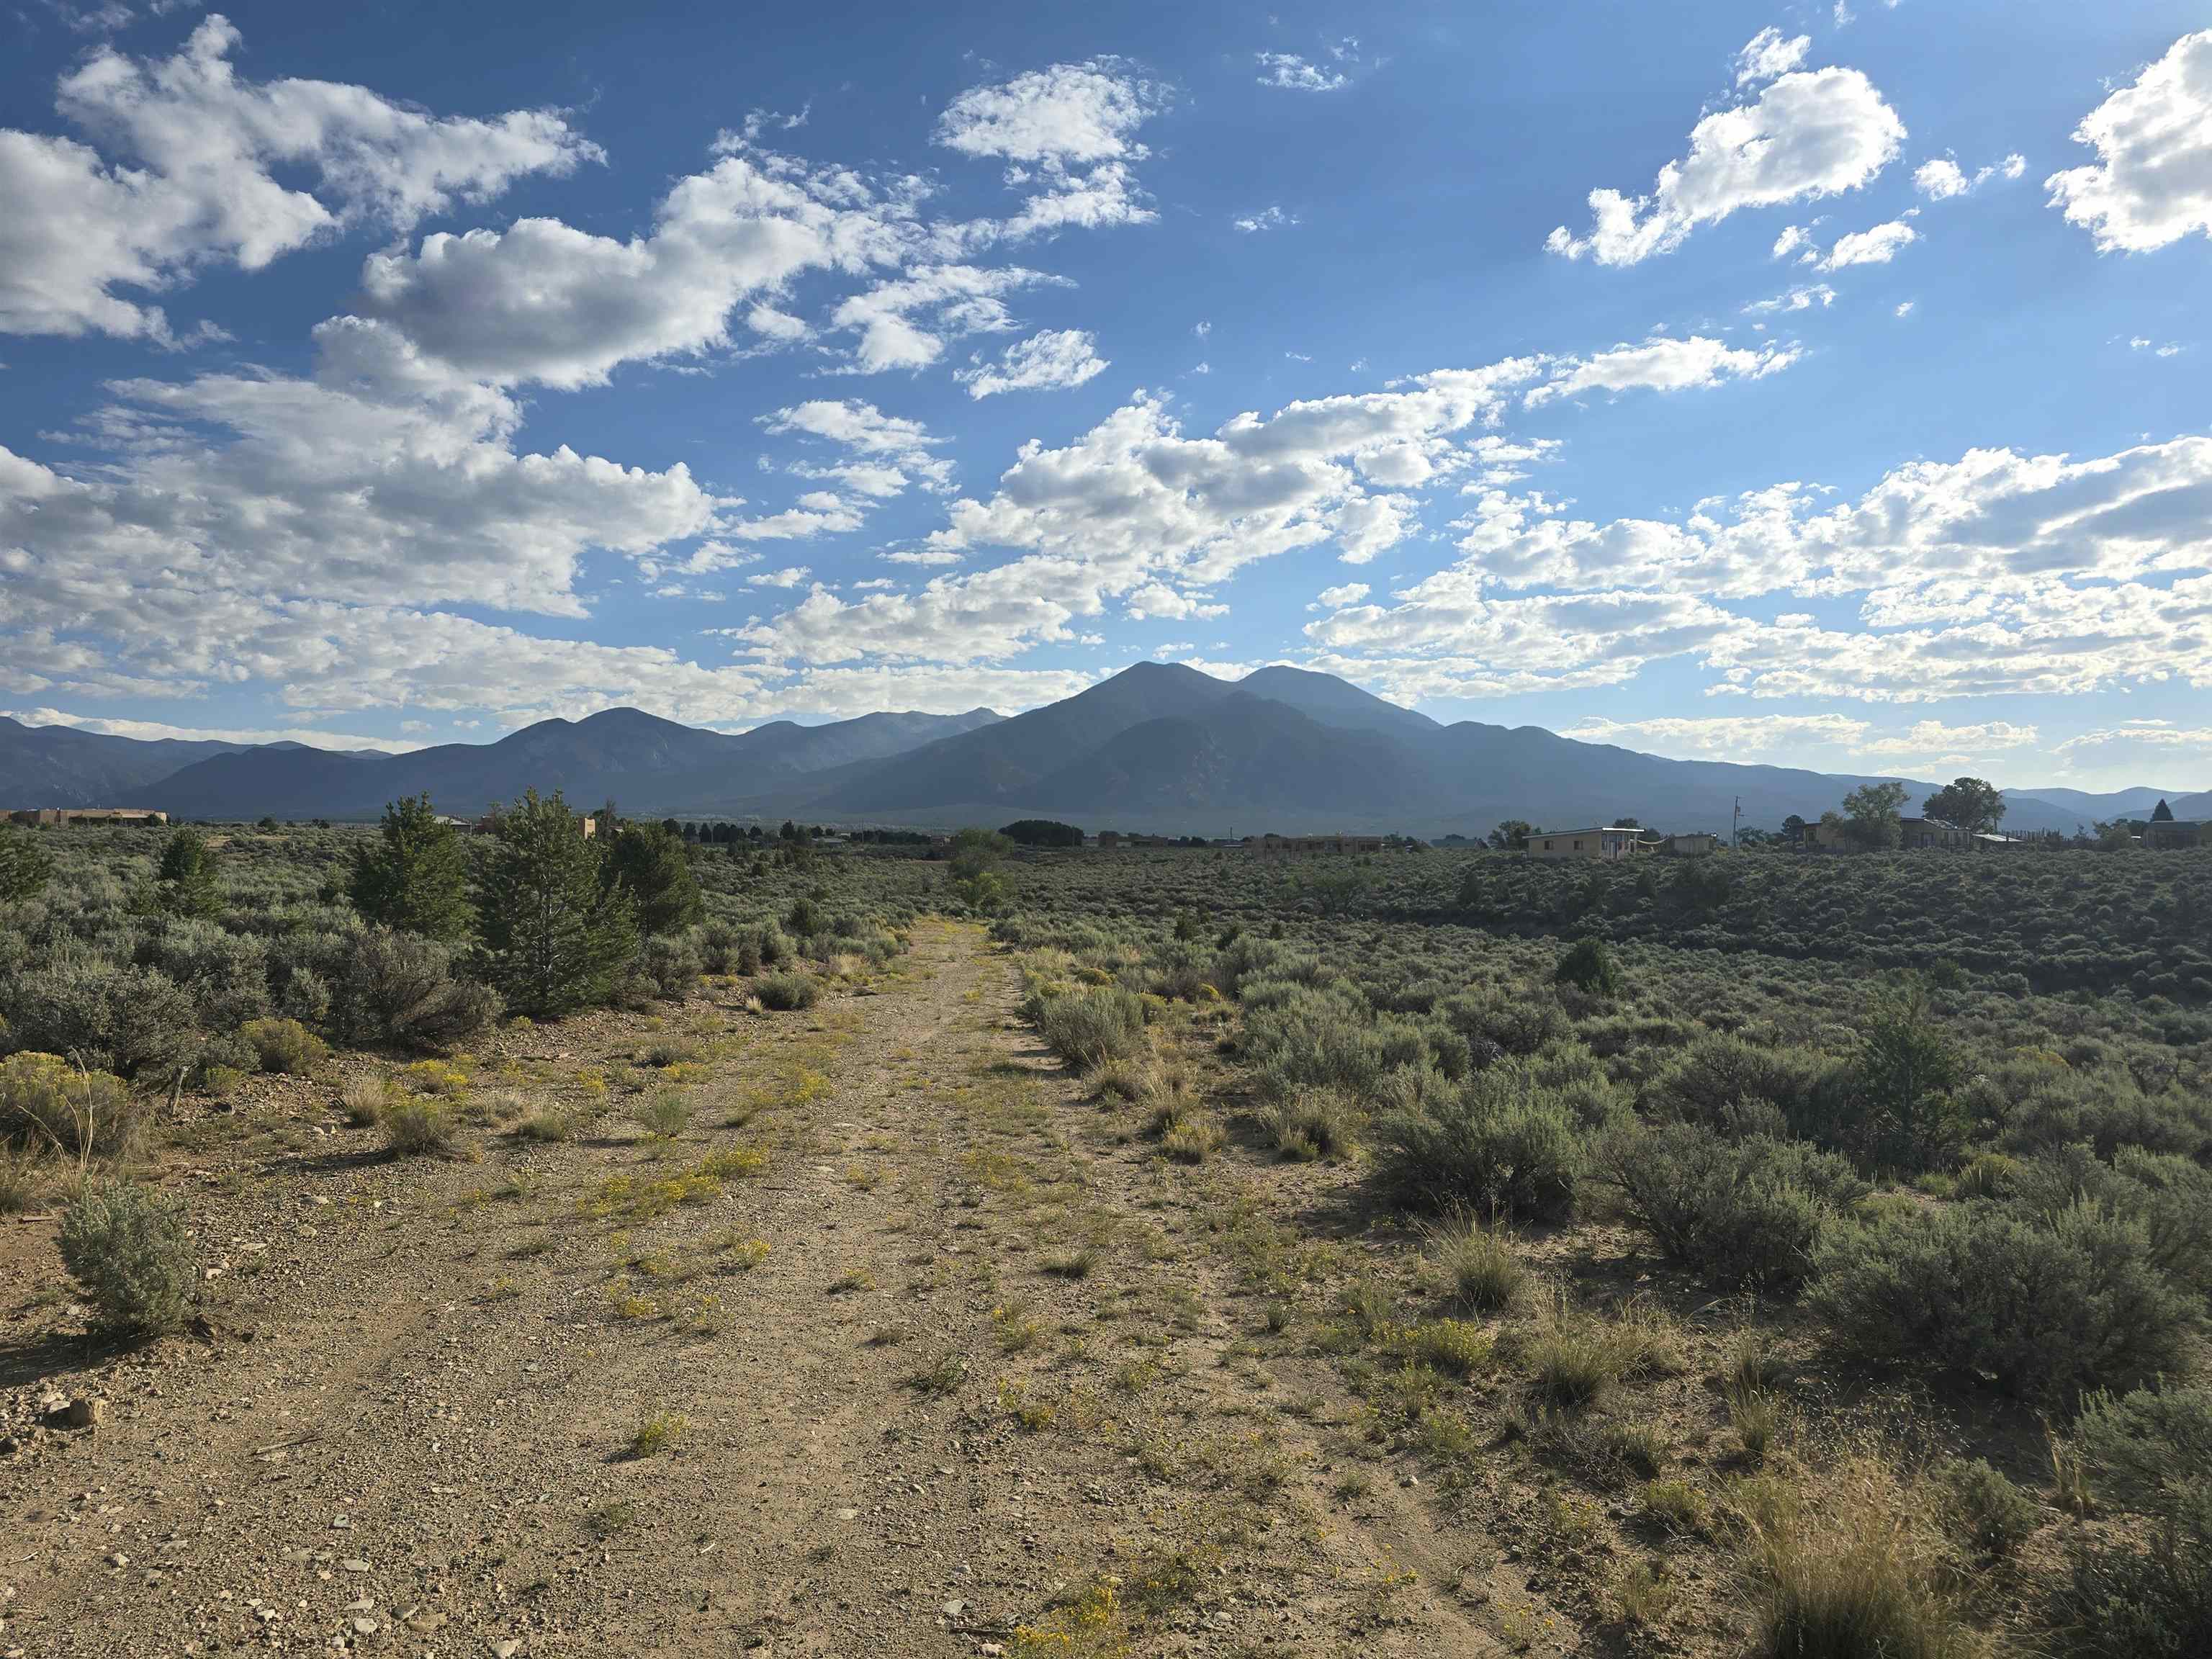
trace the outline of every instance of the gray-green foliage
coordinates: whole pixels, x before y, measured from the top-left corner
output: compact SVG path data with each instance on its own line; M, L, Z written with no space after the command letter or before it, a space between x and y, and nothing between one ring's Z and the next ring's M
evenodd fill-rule
M11 988L7 1037L12 1046L65 1055L86 1066L131 1076L167 1077L190 1061L198 1048L196 1012L190 997L162 972L149 968L121 965L104 958L77 954L19 975Z
M2179 1368L2198 1316L2196 1304L2154 1266L2144 1228L2089 1204L2074 1204L2050 1218L2025 1217L2001 1206L1977 1202L1926 1207L1825 1231L1815 1249L1816 1279L1808 1292L1808 1305L1828 1323L1842 1347L1864 1361L1903 1364L1977 1378L2024 1398L2065 1402L2086 1389L2136 1385Z
M2100 1501L2137 1511L2151 1519L2147 1532L2081 1537L2075 1545L2072 1577L2055 1597L2054 1613L2069 1651L2105 1659L2192 1659L2212 1650L2212 1390L2196 1385L2088 1398L2072 1433L2092 1489Z
M1846 1159L1802 1142L1757 1134L1734 1140L1705 1124L1678 1122L1654 1126L1620 1125L1599 1139L1592 1157L1601 1177L1620 1192L1628 1217L1668 1255L1730 1283L1782 1288L1794 1285L1813 1270L1813 1247L1822 1226L1849 1207L1867 1189Z
M499 996L489 986L458 977L447 947L431 939L382 927L371 927L353 936L348 945L331 999L331 1018L339 1031L358 1042L424 1051L440 1050L467 1040L499 1016Z
M1370 1133L1376 1186L1392 1202L1411 1208L1546 1221L1564 1220L1572 1213L1584 1154L1575 1116L1557 1091L1545 1087L1527 1063L1502 1062L1457 1085L1429 1087L1423 1099L1395 1104L1376 1119Z
M52 872L52 860L31 831L10 824L0 823L0 905L22 903L38 896L46 889Z
M87 1182L64 1211L58 1243L64 1265L85 1291L100 1329L130 1336L158 1335L183 1323L194 1278L194 1256L181 1210L173 1202L131 1182Z
M1032 997L1027 1012L1048 1046L1064 1061L1079 1071L1087 1073L1115 1058L1136 1052L1144 1041L1144 1010L1140 997L1118 986L1085 987Z

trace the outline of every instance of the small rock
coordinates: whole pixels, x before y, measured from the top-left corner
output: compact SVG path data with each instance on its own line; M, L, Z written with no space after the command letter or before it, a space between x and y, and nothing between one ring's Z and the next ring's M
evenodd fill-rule
M969 1603L963 1599L956 1597L945 1602L941 1608L942 1614L949 1620L957 1620L963 1616L968 1610Z
M342 1570L354 1573L366 1573L371 1571L370 1564L363 1559L349 1558L341 1559L337 1564Z
M81 1430L93 1428L104 1420L106 1402L89 1396L76 1396L67 1401L59 1413L64 1425L72 1429Z
M512 1659L520 1650L521 1644L519 1639L507 1638L495 1643L491 1650L495 1659Z
M355 1619L352 1622L352 1627L356 1633L362 1635L374 1635L380 1627L378 1621L373 1618L362 1616Z

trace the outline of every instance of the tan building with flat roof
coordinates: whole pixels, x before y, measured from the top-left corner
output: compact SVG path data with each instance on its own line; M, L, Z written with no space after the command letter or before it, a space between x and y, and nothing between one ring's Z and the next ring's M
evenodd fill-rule
M1525 852L1530 858L1552 861L1577 860L1622 861L1649 854L1651 845L1642 841L1643 830L1632 827L1611 826L1559 831L1530 831Z

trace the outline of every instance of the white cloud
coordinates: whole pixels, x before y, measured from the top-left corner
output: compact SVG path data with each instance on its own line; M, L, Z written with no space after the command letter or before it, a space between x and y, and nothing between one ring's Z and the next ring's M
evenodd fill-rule
M1748 304L1743 309L1747 313L1758 314L1803 311L1816 306L1825 308L1832 305L1837 296L1835 289L1825 283L1796 286L1783 295Z
M1045 331L1009 347L994 364L979 362L969 369L956 372L955 379L966 385L971 397L979 398L1009 391L1062 389L1081 385L1104 369L1109 363L1096 354L1096 336L1085 330Z
M155 292L185 283L198 267L221 261L256 271L281 256L361 225L403 229L458 201L486 201L525 173L565 173L600 154L554 111L518 111L489 119L429 116L355 85L309 80L240 81L228 58L241 37L224 17L208 16L176 55L159 61L132 59L104 45L58 82L57 108L94 143L0 129L0 331L76 336L90 331L167 341L171 327L161 308L117 289Z
M1328 587L1321 591L1309 610L1334 610L1364 601L1371 591L1368 584L1354 582Z
M2051 174L2045 181L2051 204L2062 208L2068 221L2090 229L2100 251L2144 252L2163 247L2195 232L2212 235L2212 29L2184 36L2133 82L2112 93L2077 125L2072 137L2097 151L2097 162Z
M87 732L143 740L209 741L245 744L289 743L334 750L366 750L386 753L406 753L424 746L421 743L335 732L313 728L224 728L182 726L160 721L82 715L46 708L6 711L9 717L31 726L65 726ZM411 729L428 730L418 722L408 722Z
M1571 258L1593 255L1601 264L1626 265L1676 247L1699 225L1716 222L1741 210L1834 195L1865 185L1899 153L1906 133L1903 123L1863 74L1851 69L1829 68L1784 74L1766 86L1753 102L1706 115L1692 128L1687 156L1665 164L1650 195L1632 198L1611 189L1593 190L1588 199L1595 221L1589 234L1577 239L1564 225L1553 231L1546 246Z
M811 573L805 566L792 566L769 572L758 573L745 578L747 585L757 587L794 588L805 581Z
M1902 220L1893 220L1838 238L1820 264L1820 270L1830 271L1863 264L1890 263L1899 251L1919 239L1915 228Z
M1910 315L1915 308L1917 301L1911 300L1906 300L1898 303L1893 309L1893 316L1901 319Z
M1297 216L1288 214L1279 205L1272 204L1258 211L1233 218L1232 222L1235 228L1246 234L1287 226L1294 226L1301 222Z
M1701 717L1586 718L1560 735L1583 741L1620 745L1674 757L1750 763L1812 759L1806 751L1825 750L1881 767L1966 763L2038 743L2038 727L2003 721L1954 726L1929 719L1905 728L1878 729L1868 720L1832 713L1810 714L1735 714Z
M1041 272L1018 267L994 269L963 264L925 266L844 301L831 314L831 325L860 332L854 364L859 372L871 373L895 369L919 370L933 363L942 356L948 339L973 333L1012 331L1017 325L1003 296L1019 288L1052 280Z
M1348 77L1344 72L1317 64L1297 54L1262 51L1255 53L1260 84L1283 89L1322 93L1339 89L1348 84Z
M1798 346L1768 344L1757 349L1733 348L1711 337L1655 336L1638 344L1622 344L1586 358L1560 358L1548 380L1528 392L1523 401L1531 408L1559 398L1594 391L1618 392L1632 389L1668 391L1714 386L1729 379L1761 379L1795 364L1802 353Z
M974 88L957 97L939 118L936 142L967 155L1035 164L1085 164L1145 155L1144 147L1134 141L1138 129L1166 101L1167 89L1136 76L1122 60L1103 57L1081 64L1061 64L1020 75L1001 84Z
M1811 46L1810 36L1784 37L1778 28L1770 26L1760 30L1738 53L1735 61L1735 83L1740 86L1770 81L1800 67Z
M2026 158L2013 152L1998 163L1984 166L1970 176L1949 156L1931 159L1920 166L1912 176L1916 188L1931 200L1942 201L1971 193L1995 177L2017 181L2026 172Z
M2177 343L2159 343L2146 336L2136 336L2130 338L2128 343L2132 350L2151 352L2160 358L2169 358L2181 354L2186 348Z

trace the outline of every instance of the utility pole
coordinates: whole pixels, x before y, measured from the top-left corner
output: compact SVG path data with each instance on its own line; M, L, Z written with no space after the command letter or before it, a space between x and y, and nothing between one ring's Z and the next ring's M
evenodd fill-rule
M1739 794L1735 799L1732 822L1731 850L1740 850L1740 823L1741 815L1741 798Z

